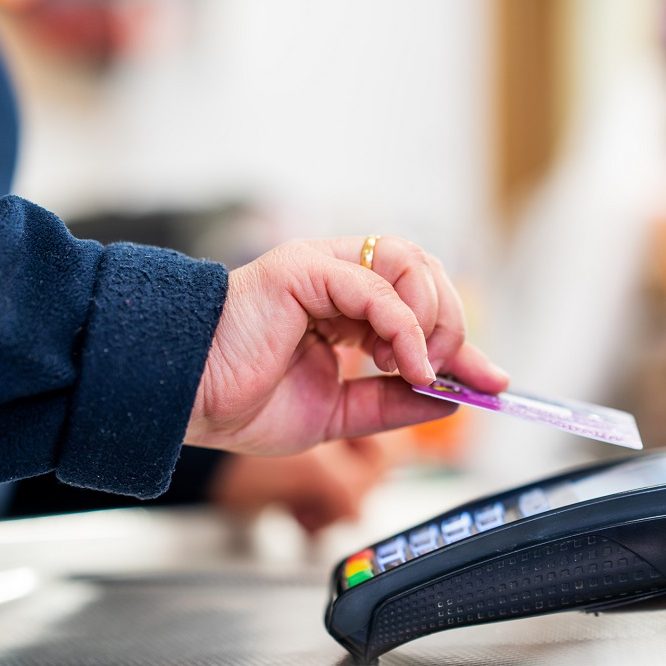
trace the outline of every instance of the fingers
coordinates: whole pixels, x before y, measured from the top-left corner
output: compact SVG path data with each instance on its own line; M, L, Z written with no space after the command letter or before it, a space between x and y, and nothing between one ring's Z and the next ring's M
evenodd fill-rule
M373 271L387 280L394 288L404 302L412 309L426 337L430 336L437 320L437 311L438 295L437 290L427 255L419 246L406 240L394 237L382 237L378 243L373 264Z
M433 272L439 300L438 318L433 331L427 341L429 358L435 372L449 372L461 381L481 391L492 393L500 392L507 387L509 380L508 374L489 360L480 350L470 343L465 342L466 334L466 327L460 298L448 279L440 262L432 256L428 260Z
M373 263L373 271L391 284L404 302L412 309L426 337L430 335L436 322L437 306L437 291L425 251L414 243L398 237L384 236L378 241ZM365 238L358 236L309 241L313 247L333 257L355 264L359 264L360 252Z
M436 378L428 360L425 336L413 311L400 297L390 283L375 273L353 263L318 255L308 268L308 280L299 275L292 285L292 294L309 314L317 319L328 318L341 314L351 319L366 320L379 337L389 343L398 369L405 380L411 383L431 383Z
M433 400L416 393L399 378L383 376L358 379L344 382L341 396L327 426L324 439L355 438L448 416L456 410L456 405L443 401Z
M412 310L428 341L428 354L435 371L446 368L464 341L465 327L462 305L440 262L413 243L398 237L386 236L379 240L376 246L372 270L390 282L400 297ZM358 263L360 250L363 244L363 237L344 237L311 242L320 251L351 263ZM377 367L387 372L393 372L397 366L390 345L383 339L372 339L367 341Z
M446 274L440 261L429 255L424 254L424 259L431 282L435 290L435 299L431 309L432 319L427 337L428 356L435 372L448 371L450 364L465 340L466 330L462 304L458 295ZM383 341L377 341L373 351L373 356L379 368L390 371L394 369L391 365L390 352Z
M338 520L358 519L363 499L371 488L381 479L387 468L381 445L373 437L364 439L335 441L307 452L299 457L303 467L301 475L291 481L293 489L292 497L288 503L294 516L308 532L314 532Z
M432 333L427 341L429 357L436 373L448 371L450 364L465 341L466 333L466 325L460 299L445 273L442 264L433 257L428 256L428 262L434 277L438 300L437 318Z
M358 264L363 237L344 237L325 240L307 241L305 245L316 250L310 272L311 281L321 283L313 290L319 295L302 298L302 305L316 318L344 316L321 324L323 336L333 344L337 339L352 339L372 355L378 368L386 372L397 370L409 383L418 383L415 376L421 376L420 383L431 383L431 367L436 372L451 372L461 380L480 390L495 392L495 387L505 388L508 381L506 373L493 364L476 348L465 344L466 326L461 302L441 263L414 244L396 237L382 237L376 247L372 272ZM345 318L358 321L367 320L370 325L367 331L351 322L345 328ZM323 275L316 276L323 263L327 267ZM329 299L321 295L322 286ZM425 338L426 356L422 355ZM327 258L322 262L322 252Z

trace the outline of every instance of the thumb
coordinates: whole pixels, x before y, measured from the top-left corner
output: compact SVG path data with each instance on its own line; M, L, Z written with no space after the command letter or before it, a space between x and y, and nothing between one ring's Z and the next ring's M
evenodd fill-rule
M384 431L445 417L455 412L457 406L451 403L433 400L412 391L410 385L400 378L382 376L348 380L343 383L342 394L327 426L325 439L357 438Z

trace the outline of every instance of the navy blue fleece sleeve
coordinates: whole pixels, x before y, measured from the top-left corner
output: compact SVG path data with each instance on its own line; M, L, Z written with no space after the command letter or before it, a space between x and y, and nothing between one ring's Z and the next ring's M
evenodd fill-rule
M53 470L65 483L146 498L160 495L167 487L177 459L201 372L226 294L227 274L223 265L191 259L173 251L129 244L108 245L75 239L56 216L18 197L1 197L0 202L0 481L24 478Z

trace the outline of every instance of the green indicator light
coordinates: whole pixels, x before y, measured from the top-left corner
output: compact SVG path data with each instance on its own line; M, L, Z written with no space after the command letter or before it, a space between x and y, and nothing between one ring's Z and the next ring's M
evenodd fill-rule
M357 572L348 578L348 587L352 587L372 578L374 575L370 569L366 569Z

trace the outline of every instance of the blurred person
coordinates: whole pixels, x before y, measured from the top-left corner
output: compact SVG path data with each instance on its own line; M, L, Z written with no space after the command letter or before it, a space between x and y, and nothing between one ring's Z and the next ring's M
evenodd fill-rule
M194 260L173 251L124 243L106 245L75 239L55 215L17 196L0 198L0 271L4 277L0 291L0 435L4 451L0 464L0 479L7 481L53 472L65 483L144 498L156 497L167 489L183 443L253 455L297 454L322 441L361 438L373 433L445 416L455 408L414 394L407 383L429 384L437 371L449 371L478 389L493 392L504 389L509 378L466 340L460 303L440 264L417 246L395 237L384 237L366 267L358 265L359 251L374 247L358 237L287 243L229 274L221 264ZM16 115L5 72L0 70L0 192L7 193L16 152ZM402 375L342 379L335 347L342 344L356 346L372 356L379 370ZM314 526L317 520L304 517L301 522Z

